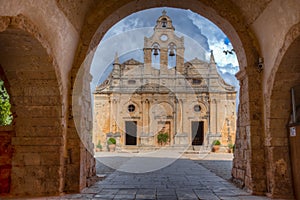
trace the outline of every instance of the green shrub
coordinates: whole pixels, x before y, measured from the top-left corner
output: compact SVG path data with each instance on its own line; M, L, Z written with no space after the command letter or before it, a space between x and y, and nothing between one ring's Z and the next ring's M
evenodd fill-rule
M116 144L116 139L114 138L109 138L107 142L108 145L112 144Z
M169 137L168 133L159 133L157 136L158 144L159 142L162 146L162 144L166 144L169 138Z
M102 149L101 141L99 139L97 146L96 147L100 149Z
M1 79L0 82L0 126L10 125L12 122L12 114L10 110L11 109L11 105L9 100L9 96L4 86L4 83Z
M229 149L233 149L234 147L235 146L231 143L230 143L227 145Z
M221 145L221 142L218 140L214 140L212 144L213 145Z

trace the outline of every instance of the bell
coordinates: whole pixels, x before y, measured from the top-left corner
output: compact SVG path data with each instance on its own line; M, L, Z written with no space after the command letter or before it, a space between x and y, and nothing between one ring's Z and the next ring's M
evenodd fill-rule
M169 53L169 56L175 56L174 50L172 48Z
M156 56L158 55L158 49L156 48L154 48L154 52L153 55Z

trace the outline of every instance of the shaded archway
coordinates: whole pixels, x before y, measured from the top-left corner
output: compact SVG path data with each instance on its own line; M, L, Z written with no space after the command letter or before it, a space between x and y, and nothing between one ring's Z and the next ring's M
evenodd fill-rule
M268 162L267 161L268 173L268 192L272 194L275 197L283 197L290 198L293 193L292 189L293 187L291 169L291 164L289 150L289 142L287 125L289 124L291 112L291 96L290 92L292 87L300 84L300 60L299 56L300 44L300 24L296 24L287 34L282 49L277 56L277 59L269 80L270 84L269 93L265 94L265 100L267 105L270 105L266 109L266 150Z
M36 28L26 17L20 15L16 17L1 17L0 38L1 49L0 54L0 63L3 69L1 73L8 86L8 91L11 98L12 110L14 118L12 126L7 130L4 128L8 137L11 137L11 144L7 149L14 149L10 153L8 163L11 167L10 175L11 183L8 191L13 195L52 195L62 193L64 188L64 167L65 141L63 135L63 118L60 88L58 81L55 60L52 58L46 42Z
M240 101L238 123L237 143L234 164L233 175L236 182L254 193L263 194L266 192L265 162L263 157L254 155L264 155L263 143L264 131L262 127L262 108L261 77L256 70L259 49L255 46L256 40L244 21L241 12L238 8L233 5L231 1L213 2L207 0L201 1L196 0L163 2L156 0L148 2L129 0L126 1L98 3L86 17L80 43L78 49L72 73L73 84L80 67L84 62L84 67L80 69L84 75L80 77L79 81L82 90L81 93L84 94L89 90L89 68L93 55L93 49L98 45L100 40L109 28L122 18L132 13L145 9L165 6L185 9L189 9L209 19L222 29L232 42L239 61L241 71L237 76L241 84ZM79 111L76 115L81 117L81 124L86 124L87 128L91 122L87 115L90 105L85 108L81 107L83 111ZM84 98L88 105L90 101L86 95ZM260 172L255 171L254 168L259 168ZM252 136L256 136L256 140L252 140Z

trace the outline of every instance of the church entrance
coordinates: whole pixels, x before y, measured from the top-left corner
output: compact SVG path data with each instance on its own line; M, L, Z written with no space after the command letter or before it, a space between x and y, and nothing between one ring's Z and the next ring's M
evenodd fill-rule
M203 143L204 136L203 127L203 121L193 121L192 124L192 145L202 145Z
M126 143L124 144L129 145L136 145L137 143L137 121L127 121L125 122L126 138Z
M166 133L168 136L167 142L163 145L170 145L171 139L171 125L170 121L158 121L158 133Z

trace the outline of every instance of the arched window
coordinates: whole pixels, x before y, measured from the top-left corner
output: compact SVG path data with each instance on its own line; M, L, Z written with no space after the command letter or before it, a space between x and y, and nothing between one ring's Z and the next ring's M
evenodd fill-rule
M176 49L176 45L174 43L170 43L168 47L168 68L172 68L176 66L176 56L177 58Z
M167 26L167 19L165 18L163 18L161 24L162 22L162 28L166 28Z
M155 43L152 46L152 64L154 68L159 69L160 67L160 48L159 44Z

